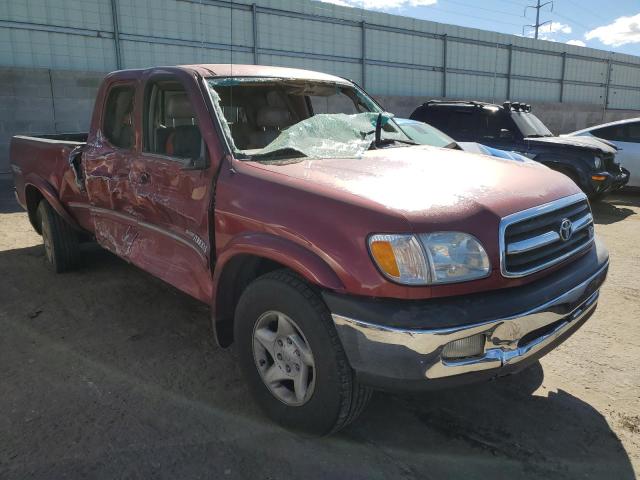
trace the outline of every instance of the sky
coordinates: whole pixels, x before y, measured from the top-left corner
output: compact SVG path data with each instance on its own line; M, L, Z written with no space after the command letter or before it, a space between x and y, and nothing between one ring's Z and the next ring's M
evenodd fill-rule
M555 0L540 10L540 22L550 22L540 28L539 38L559 42L640 56L640 0ZM337 0L317 0L341 5L357 7L432 21L517 35L533 36L533 28L524 26L535 23L535 9L525 7L529 5L535 5L537 0ZM542 4L548 0L540 0Z

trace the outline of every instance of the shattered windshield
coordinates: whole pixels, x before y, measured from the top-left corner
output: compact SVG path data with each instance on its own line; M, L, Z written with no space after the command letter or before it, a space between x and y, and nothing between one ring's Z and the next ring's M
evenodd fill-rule
M384 113L374 101L352 84L276 78L252 77L230 77L208 79L211 96L229 143L238 158L256 160L296 158L300 157L319 158L335 158L359 156L369 149L404 145L413 143L391 118L391 114ZM381 122L380 141L376 142L376 127L380 117Z
M510 115L524 137L544 137L553 136L552 132L545 126L541 120L531 113L525 112L512 111Z
M422 122L401 118L394 119L397 125L415 142L422 145L428 145L438 147L447 147L456 143L453 139L441 131L430 125Z

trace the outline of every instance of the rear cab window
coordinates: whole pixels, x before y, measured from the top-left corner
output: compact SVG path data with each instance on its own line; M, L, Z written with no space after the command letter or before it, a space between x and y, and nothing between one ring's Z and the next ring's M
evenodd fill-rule
M364 110L346 95L337 91L335 95L325 96L309 95L307 98L311 105L312 110L314 114L341 113L350 115L360 113Z

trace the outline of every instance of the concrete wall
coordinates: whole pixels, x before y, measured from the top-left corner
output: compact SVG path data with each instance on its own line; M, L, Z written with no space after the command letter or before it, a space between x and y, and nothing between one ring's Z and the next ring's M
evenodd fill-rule
M189 63L254 63L312 69L340 75L356 81L375 94L415 96L422 95L462 98L506 98L529 102L562 102L605 105L609 108L640 109L640 57L446 24L306 0L0 0L0 66L98 71Z
M92 72L60 71L40 69L0 68L0 174L9 172L8 156L10 139L13 135L20 134L76 132L87 131L96 91L103 77L102 73Z
M105 73L39 69L0 68L0 174L9 174L9 143L12 135L19 134L58 133L87 131L96 92ZM533 103L534 111L554 133L565 133L596 124L619 119L639 116L638 110L609 110L605 113L601 105L558 103ZM376 96L385 109L402 117L408 117L416 106L433 97L387 96Z
M536 111L555 132L565 132L614 118L640 115L640 57L450 25L306 0L0 0L0 173L8 171L7 153L9 140L12 134L85 130L102 72L125 68L194 63L254 63L312 69L350 78L364 86L370 93L386 98L387 109L405 117L425 99L441 96L502 102L506 98L536 104Z

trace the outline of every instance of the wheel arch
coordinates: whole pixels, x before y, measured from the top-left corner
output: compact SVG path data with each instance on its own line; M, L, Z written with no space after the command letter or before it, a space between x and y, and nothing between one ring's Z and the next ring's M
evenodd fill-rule
M25 180L25 197L27 208L28 216L31 224L36 231L41 235L40 226L37 217L37 207L41 200L45 199L58 214L69 224L76 229L81 230L81 228L60 202L56 190L49 183L42 179L33 175L29 175Z
M39 204L41 200L45 198L44 196L38 188L31 184L27 184L25 188L25 197L27 209L28 217L31 224L33 228L38 234L42 235L42 230L40 222L38 218L37 210Z
M233 325L236 307L242 293L253 280L269 272L280 269L288 269L294 272L311 284L319 287L337 291L344 291L344 285L329 264L313 252L291 241L266 234L252 234L237 240L218 257L214 274L212 308L212 322L217 343L224 348L233 343Z
M569 160L559 155L549 155L541 154L534 159L554 170L564 174L577 184L582 191L591 186L585 181L587 177L581 165L576 165L579 159Z

